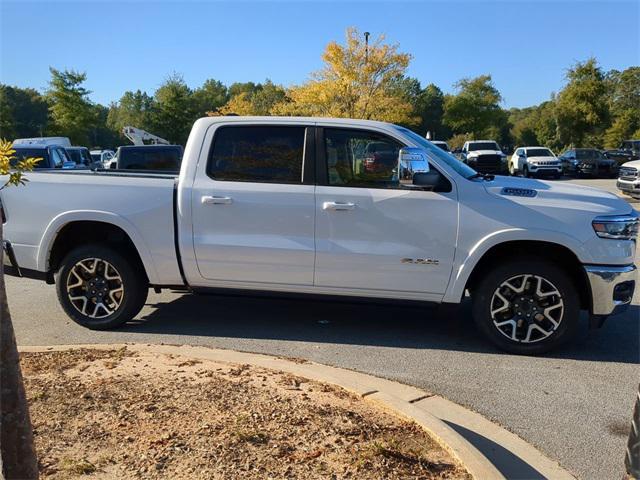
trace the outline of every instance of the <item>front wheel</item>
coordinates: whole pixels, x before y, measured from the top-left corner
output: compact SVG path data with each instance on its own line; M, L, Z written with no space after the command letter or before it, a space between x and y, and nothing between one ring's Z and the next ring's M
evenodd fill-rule
M61 266L56 275L56 288L59 301L65 312L73 321L85 327L96 330L115 328L134 318L144 305L148 294L148 285L143 273L133 267L137 264L110 247L101 245L89 245L73 249L63 260Z
M578 324L580 307L576 289L569 275L553 264L536 258L525 260L511 261L495 268L487 274L472 294L474 319L481 332L498 347L509 352L519 354L539 354L557 347L575 335Z

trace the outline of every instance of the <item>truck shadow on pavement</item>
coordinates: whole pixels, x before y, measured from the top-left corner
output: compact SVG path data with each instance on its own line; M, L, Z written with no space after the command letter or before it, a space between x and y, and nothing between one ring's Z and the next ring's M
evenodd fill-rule
M462 351L484 353L500 353L476 329L471 317L471 308L468 300L459 305L424 306L413 304L395 304L309 299L274 298L228 295L209 295L205 296L183 295L172 301L148 304L153 310L148 314L122 327L121 332L136 333L230 338L235 339L292 341L403 348ZM547 354L548 358L567 358L583 360L632 363L640 363L640 306L632 305L624 314L608 319L602 329L588 331L586 315L583 316L580 332L576 340L554 352Z

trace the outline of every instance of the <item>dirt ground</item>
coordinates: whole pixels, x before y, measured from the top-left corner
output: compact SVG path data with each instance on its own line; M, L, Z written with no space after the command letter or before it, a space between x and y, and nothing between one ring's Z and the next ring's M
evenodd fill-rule
M208 361L189 360L184 357L117 350L82 350L25 354L21 356L42 478L54 479L73 478L267 479L302 478L306 479L471 479L469 475L419 427L383 411L342 389L266 369Z

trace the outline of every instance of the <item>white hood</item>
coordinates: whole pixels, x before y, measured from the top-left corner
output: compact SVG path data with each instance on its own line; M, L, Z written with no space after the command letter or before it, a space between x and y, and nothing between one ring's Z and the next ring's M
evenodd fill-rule
M571 214L606 215L627 214L632 210L629 204L612 193L600 189L569 183L565 181L546 181L516 177L496 176L494 180L485 182L485 188L490 193L518 203L538 211L545 211L546 215L552 211L559 216Z
M632 160L634 161L627 162L620 166L623 167L630 167L635 168L638 170L640 170L640 160Z

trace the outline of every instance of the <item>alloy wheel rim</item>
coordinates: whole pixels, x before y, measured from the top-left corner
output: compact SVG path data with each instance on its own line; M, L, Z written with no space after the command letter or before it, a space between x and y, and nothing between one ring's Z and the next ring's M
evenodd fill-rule
M564 313L564 303L562 295L554 284L542 276L531 274L520 274L506 280L495 290L490 303L490 313L493 324L500 333L512 341L520 343L535 343L544 340L553 334L561 324Z
M68 273L66 288L69 301L79 313L93 319L101 319L112 315L121 305L124 298L124 287L122 279L116 268L105 260L97 258L89 258L78 261Z

